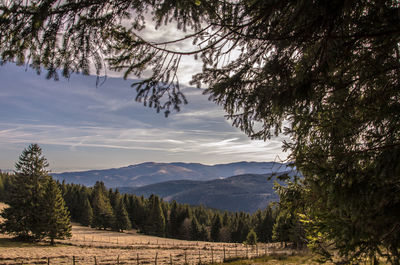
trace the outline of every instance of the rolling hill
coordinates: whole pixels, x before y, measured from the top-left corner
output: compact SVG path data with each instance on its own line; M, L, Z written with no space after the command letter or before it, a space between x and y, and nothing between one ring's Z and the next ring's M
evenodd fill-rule
M207 165L196 163L159 163L149 162L140 164L132 165L125 167L100 170L95 170L76 172L53 173L52 176L57 180L63 181L64 180L68 183L82 184L88 186L93 186L96 181L103 181L107 187L111 188L120 187L138 187L163 182L177 180L186 180L205 181L224 178L236 175L245 174L266 174L283 172L288 170L288 167L284 164L273 162L240 162L227 164Z
M134 194L139 196L142 195L147 197L154 193L168 201L175 200L180 203L186 203L192 205L202 205L216 209L232 211L234 212L241 211L252 213L259 209L265 208L269 202L278 201L279 199L273 188L276 178L271 176L271 174L244 174L226 178L207 181L203 181L181 180L164 182L135 188L129 187L123 187L119 188L120 192Z

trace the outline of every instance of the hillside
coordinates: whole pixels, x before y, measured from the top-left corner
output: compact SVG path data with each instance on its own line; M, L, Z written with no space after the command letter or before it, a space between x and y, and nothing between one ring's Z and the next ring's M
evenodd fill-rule
M252 213L259 209L265 208L269 202L278 201L278 196L273 189L276 178L274 177L270 179L271 174L244 174L223 179L219 179L208 181L193 181L187 180L169 181L137 188L127 187L119 188L120 192L138 195L143 195L147 197L154 194L164 198L164 200L170 201L175 200L180 203L186 203L192 205L202 205L217 209L226 210L235 212L240 211L248 212Z
M120 187L138 187L163 182L175 180L186 180L205 181L223 178L243 174L269 174L275 172L281 172L289 170L284 164L272 162L240 162L227 164L205 165L198 163L159 163L149 162L125 167L100 170L95 170L76 172L53 173L52 176L56 179L61 181L65 180L68 183L82 184L88 186L93 186L96 181L103 181L107 187L111 188Z

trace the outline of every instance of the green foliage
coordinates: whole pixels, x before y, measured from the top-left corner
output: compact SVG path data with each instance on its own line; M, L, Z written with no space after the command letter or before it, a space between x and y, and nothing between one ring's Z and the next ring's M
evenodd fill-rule
M121 196L118 191L117 189L114 194L114 200L113 198L114 203L112 203L114 210L115 220L113 225L113 229L117 231L120 231L127 230L131 229L131 223L127 212Z
M96 182L96 183L93 189L93 197L92 201L93 217L92 221L91 226L97 228L102 228L104 229L112 227L115 221L115 216L108 197L108 192L107 192L103 182Z
M85 200L84 198L83 204L80 221L81 224L85 226L89 226L92 222L93 218L93 211L90 203L87 197Z
M46 167L48 166L47 161L42 154L41 148L37 144L32 144L20 155L19 160L16 164L16 173L12 181L7 201L10 207L3 211L2 216L6 220L2 225L2 231L15 235L24 240L39 240L44 237L42 224L43 210L40 204L42 201L44 190L44 186L48 179Z
M191 206L180 204L175 201L168 203L153 195L147 199L130 194L119 195L118 190L108 190L102 182L98 182L92 189L80 185L64 183L60 185L66 197L66 204L70 210L74 221L79 222L84 225L90 224L94 227L119 231L129 229L131 224L140 232L147 234L174 238L207 241L213 240L227 242L244 242L251 229L263 231L267 234L272 235L272 227L269 222L274 223L275 210L269 206L263 211L259 211L253 215L242 213L221 212L216 210L208 209L201 206ZM104 216L109 216L113 222L104 222ZM94 215L95 212L103 214ZM78 201L84 202L77 205ZM267 219L268 225L264 225Z
M0 171L0 201L5 202L6 202L8 197L8 192L11 188L11 185L12 179L14 176L13 174L5 173L4 173Z
M40 147L36 144L31 144L22 153L16 165L15 175L12 179L6 201L10 207L5 209L1 214L5 221L2 225L2 231L16 236L24 240L40 240L48 236L53 244L55 239L60 239L71 236L70 232L71 228L69 214L66 208L64 208L64 201L58 186L51 177L47 175L47 161L43 155Z
M256 245L257 243L257 235L256 233L252 228L247 235L246 240L246 244L251 245Z
M222 227L221 216L217 213L216 213L213 218L212 221L210 233L210 237L212 241L216 242L220 241L220 231Z
M202 240L201 237L201 228L196 218L194 216L191 221L190 232L190 239L193 240Z
M69 213L65 206L65 203L61 194L61 192L57 184L54 180L50 178L47 183L45 187L44 197L42 198L43 202L41 204L44 210L43 213L44 214L43 218L45 230L45 236L49 237L53 246L54 243L54 239L63 239L72 237L71 230L71 226Z
M152 194L149 198L148 203L149 213L147 221L145 226L144 229L148 234L160 236L165 236L165 232L166 224L164 215L161 206L160 200L157 196L153 195Z

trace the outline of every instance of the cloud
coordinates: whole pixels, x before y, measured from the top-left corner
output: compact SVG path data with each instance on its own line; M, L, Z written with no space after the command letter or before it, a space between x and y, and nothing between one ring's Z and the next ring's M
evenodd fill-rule
M70 80L50 81L15 66L9 65L1 67L0 76L1 82L0 115L0 146L2 150L0 157L0 168L12 168L18 153L30 143L38 143L44 147L55 169L74 169L83 168L88 169L112 167L149 161L170 162L199 162L208 164L223 163L246 160L263 161L274 160L277 154L281 155L281 138L276 138L266 142L250 140L246 135L227 121L221 108L208 100L198 89L184 88L184 93L188 92L189 104L183 107L181 112L172 114L167 118L151 109L144 107L139 103L133 101L134 93L127 82L119 78L109 78L103 86L95 87L95 77L73 76Z

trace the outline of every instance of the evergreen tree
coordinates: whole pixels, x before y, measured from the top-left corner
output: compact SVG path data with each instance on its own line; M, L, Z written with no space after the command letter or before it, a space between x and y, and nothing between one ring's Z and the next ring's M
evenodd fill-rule
M11 185L11 181L13 177L14 179L14 175L7 173L0 172L0 201L3 202L7 202L8 196L9 198L8 193L9 192Z
M93 212L92 227L101 228L105 229L113 226L115 218L109 199L107 190L106 190L103 182L96 182L96 183L93 189L93 197L92 204Z
M54 239L63 239L68 238L72 236L71 231L71 225L70 220L69 213L65 206L65 203L62 197L61 192L56 182L51 178L50 178L47 183L44 194L43 200L41 204L43 208L44 234L50 238L52 246L54 243Z
M222 227L221 218L219 214L215 214L213 218L211 227L210 236L212 241L217 242L219 241L220 230Z
M88 225L92 224L93 216L93 211L88 198L86 197L83 201L82 210L80 218L80 223L85 226L90 226Z
M288 242L292 242L296 246L300 246L304 245L305 239L304 230L298 218L294 214L290 212L286 209L280 209L275 223L273 227L273 233L272 238L274 241L283 242L286 246Z
M16 165L15 175L12 181L7 201L10 207L5 209L0 215L6 220L2 225L2 231L16 236L24 240L40 240L45 236L43 224L43 218L44 210L42 205L44 193L44 188L49 178L47 169L48 165L47 161L42 154L42 149L36 144L30 144L22 153Z
M115 220L113 225L113 229L117 231L121 231L130 229L131 227L131 223L127 212L124 204L122 198L117 189L116 190L114 194L113 192L113 197L112 202L113 200L114 210Z
M263 212L259 211L256 212L256 217L257 221L254 226L255 227L255 231L257 235L260 242L270 242L272 239L272 232L275 221L273 214L273 210L270 204Z
M196 218L197 217L192 217L190 229L190 239L193 240L204 240L201 237L200 233L201 228Z
M132 223L134 227L144 230L145 225L148 220L148 210L145 204L145 200L143 196L140 197L134 196L133 200L132 211L133 212L129 213L131 217L131 223Z
M149 197L148 204L149 214L145 228L145 232L152 235L163 236L165 236L165 232L166 224L165 219L158 196L152 195Z
M257 243L257 236L254 230L252 229L250 229L249 233L247 235L246 240L246 244L251 245L256 245Z
M202 225L201 226L199 238L199 240L204 241L210 241L210 235L209 231L205 225L204 224Z

